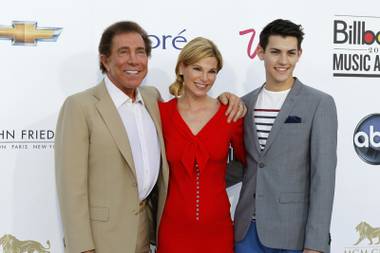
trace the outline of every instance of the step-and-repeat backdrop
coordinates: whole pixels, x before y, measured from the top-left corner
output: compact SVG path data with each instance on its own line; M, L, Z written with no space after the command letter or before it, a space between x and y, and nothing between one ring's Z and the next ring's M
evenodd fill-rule
M277 18L286 18L303 25L305 33L302 56L295 73L303 82L331 94L336 100L339 122L338 161L335 198L331 230L333 253L380 253L380 187L380 23L380 1L369 1L340 0L327 2L313 1L213 1L139 1L101 0L73 1L20 0L16 1L2 1L0 11L0 199L0 252L25 252L21 245L32 245L43 248L52 253L63 253L62 231L55 186L53 151L54 147L54 132L58 111L65 97L94 85L102 78L98 65L97 47L101 33L111 23L122 20L133 20L142 25L150 35L154 48L149 65L149 73L143 84L157 86L164 98L169 99L168 86L174 78L174 67L179 50L193 37L202 36L212 39L219 47L225 59L225 64L211 92L215 96L226 90L242 96L262 84L265 77L263 65L254 52L258 43L258 34L267 23ZM236 201L236 191L231 189L231 199Z

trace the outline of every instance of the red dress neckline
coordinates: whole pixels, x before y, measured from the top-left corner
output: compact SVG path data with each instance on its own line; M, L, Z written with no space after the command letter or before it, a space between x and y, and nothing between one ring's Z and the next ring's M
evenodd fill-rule
M214 121L218 119L220 114L225 111L226 107L225 105L221 104L219 104L218 110L214 113L212 117L208 120L196 134L193 133L191 129L183 118L178 109L177 103L178 105L178 99L176 98L172 100L174 105L173 105L175 109L175 113L181 123L187 130L191 136L196 137L197 137L207 130L208 126L213 124Z

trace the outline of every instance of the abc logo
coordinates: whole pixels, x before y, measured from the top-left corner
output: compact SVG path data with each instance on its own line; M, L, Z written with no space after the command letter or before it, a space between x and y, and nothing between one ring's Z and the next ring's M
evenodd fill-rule
M366 162L373 165L380 165L380 114L371 114L362 119L357 126L354 132L353 141L355 150L361 159Z

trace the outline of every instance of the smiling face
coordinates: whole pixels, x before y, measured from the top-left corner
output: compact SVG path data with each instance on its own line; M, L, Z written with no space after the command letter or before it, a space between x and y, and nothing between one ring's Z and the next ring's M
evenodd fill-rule
M298 42L296 37L289 36L283 37L279 35L271 35L269 38L268 43L265 49L259 47L258 55L260 59L264 61L265 68L266 72L266 89L274 91L279 91L286 90L292 87L293 83L293 72L301 54L302 50L298 48Z
M122 33L114 36L112 43L111 52L109 56L101 55L101 60L106 69L107 76L115 85L127 95L134 99L136 87L140 86L147 73L148 65L148 57L145 48L144 42L140 34L133 32L130 33Z
M192 96L199 97L206 96L209 90L210 90L216 79L218 71L218 60L214 57L206 57L193 64L186 66L182 64L180 66L179 71L183 76L184 83L183 89L184 87L184 94Z

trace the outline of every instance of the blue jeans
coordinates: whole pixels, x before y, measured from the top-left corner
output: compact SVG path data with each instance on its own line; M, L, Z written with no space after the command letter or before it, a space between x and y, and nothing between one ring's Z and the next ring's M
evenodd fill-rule
M269 248L263 245L260 241L258 237L256 225L256 221L252 221L252 222L247 233L245 237L242 241L236 243L235 246L235 253L302 253L302 251L298 250L291 250L277 249Z

